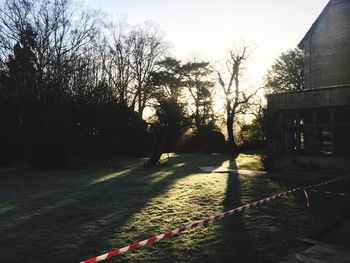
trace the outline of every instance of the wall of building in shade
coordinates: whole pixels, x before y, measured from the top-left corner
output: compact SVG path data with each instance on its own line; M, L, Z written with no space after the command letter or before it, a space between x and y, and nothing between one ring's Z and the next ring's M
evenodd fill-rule
M343 106L350 105L350 85L348 86L334 87L319 89L307 90L300 92L292 92L286 93L272 94L268 96L269 111L285 110L298 109L309 108L332 107Z
M344 106L342 107L318 108L303 108L276 112L269 116L273 116L273 122L271 119L272 130L269 134L269 144L274 143L274 150L278 152L291 153L322 155L328 155L345 156L350 157L350 110L350 106Z
M303 49L305 54L304 65L305 90L301 92L291 92L268 95L268 108L269 130L267 135L269 151L273 153L296 153L300 155L319 155L349 157L350 153L350 0L331 0L327 5L298 46Z
M275 132L274 138L271 134L271 140L279 140L279 151L290 152L297 152L320 154L325 154L350 155L350 86L348 87L337 87L299 92L276 94L269 96L268 101L268 115L272 118L270 122L271 127Z
M334 86L345 85L350 85L350 0L332 0L328 5L302 40L298 46L304 50L304 72L305 88L314 88Z

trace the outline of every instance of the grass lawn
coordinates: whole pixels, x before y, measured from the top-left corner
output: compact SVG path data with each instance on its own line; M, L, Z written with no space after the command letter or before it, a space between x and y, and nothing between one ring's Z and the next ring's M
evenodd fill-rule
M145 168L141 166L145 159L119 158L109 161L92 163L59 170L5 169L0 170L0 262L77 262L178 227L256 200L301 184L297 182L282 183L263 176L248 176L231 174L201 173L197 166L207 166L220 165L230 158L225 154L173 154L170 163L155 168ZM302 193L298 193L230 217L206 227L200 227L191 231L114 258L110 262L274 262L282 258L297 246L296 238L314 236L319 230L339 219L341 215L338 209L346 203L343 198L310 193L311 207L306 209ZM258 170L260 166L258 155L240 155L237 161L238 168ZM332 187L338 191L347 191L344 183Z

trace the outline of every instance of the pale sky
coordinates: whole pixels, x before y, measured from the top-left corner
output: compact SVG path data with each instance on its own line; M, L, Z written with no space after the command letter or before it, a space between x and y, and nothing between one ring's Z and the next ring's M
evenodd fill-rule
M329 0L248 0L244 1L232 0L110 0L82 0L85 6L96 9L100 9L114 17L116 21L120 17L127 17L129 24L136 24L149 20L159 25L165 35L165 39L171 46L171 55L183 60L189 59L195 55L201 59L216 62L224 59L229 49L243 43L253 47L246 69L248 82L255 85L260 85L263 76L280 53L296 46L325 6Z

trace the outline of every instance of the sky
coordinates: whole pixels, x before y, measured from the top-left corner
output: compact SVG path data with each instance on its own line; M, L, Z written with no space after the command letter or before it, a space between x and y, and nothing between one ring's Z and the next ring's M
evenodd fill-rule
M195 57L216 63L224 60L230 49L238 47L243 44L250 47L249 57L245 69L245 81L251 85L261 85L263 77L280 53L297 46L300 41L329 0L247 0L243 1L233 0L96 0L81 0L86 7L99 9L113 17L116 21L125 16L130 24L137 24L146 21L151 21L158 24L165 37L166 41L170 44L170 54L185 61Z

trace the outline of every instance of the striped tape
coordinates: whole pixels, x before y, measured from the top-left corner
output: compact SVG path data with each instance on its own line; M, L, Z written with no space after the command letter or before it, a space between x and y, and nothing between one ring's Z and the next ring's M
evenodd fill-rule
M208 218L203 220L198 221L164 233L132 244L112 251L96 257L91 258L87 260L82 261L81 263L93 263L109 259L120 254L128 252L147 245L150 245L156 242L184 232L195 228L199 226L207 226L214 221L218 221L224 218L232 215L264 204L291 193L298 191L317 187L325 185L336 182L345 178L346 177L341 177L334 179L325 181L321 183L304 187L299 187L271 196L262 199L227 211L217 215Z
M342 196L347 196L347 194L345 193L336 193L327 191L323 191L312 189L310 191L319 193L330 194Z
M305 196L306 202L307 207L310 207L309 197L307 192L305 188L303 191Z

